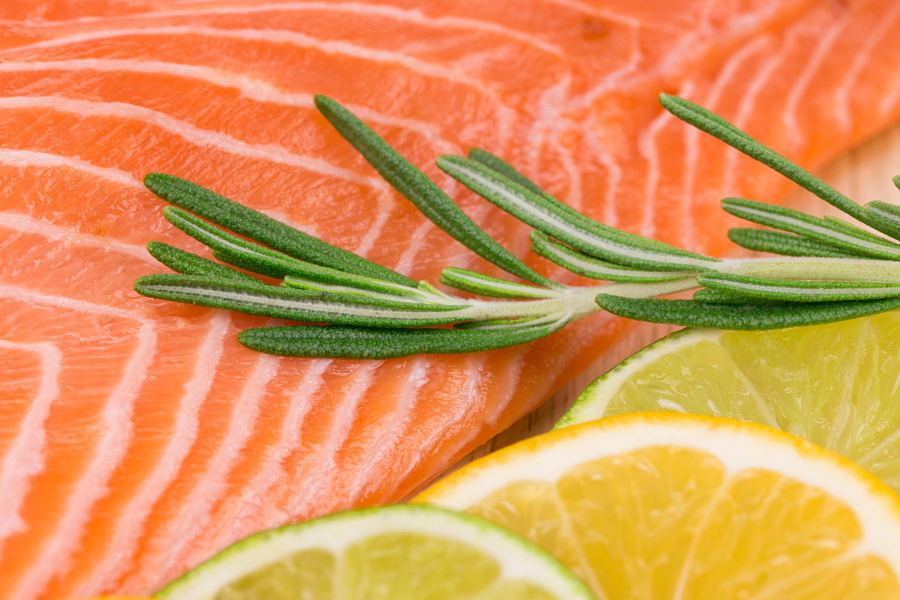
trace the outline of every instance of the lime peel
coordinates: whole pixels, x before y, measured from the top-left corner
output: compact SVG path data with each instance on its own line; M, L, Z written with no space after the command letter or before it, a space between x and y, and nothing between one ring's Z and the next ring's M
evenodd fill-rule
M596 600L590 590L553 557L518 535L476 517L431 506L396 505L382 508L357 510L332 515L297 525L292 525L254 535L232 546L159 592L160 597L181 600L208 600L231 584L296 553L312 550L323 550L332 553L339 563L351 547L380 535L403 533L422 535L442 541L452 540L463 544L495 561L500 566L499 577L490 585L525 583L543 590L548 598L583 600ZM447 565L457 571L462 565Z

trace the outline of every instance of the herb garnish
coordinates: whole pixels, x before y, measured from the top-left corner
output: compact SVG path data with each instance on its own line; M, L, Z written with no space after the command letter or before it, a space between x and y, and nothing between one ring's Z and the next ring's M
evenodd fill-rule
M691 252L598 223L550 196L503 160L476 148L467 157L443 156L436 161L441 170L532 228L532 251L574 273L610 283L588 287L566 286L541 276L491 238L434 183L355 116L332 99L316 96L316 107L393 187L443 230L492 264L529 283L520 283L452 267L443 270L440 282L451 287L500 300L458 298L301 232L195 184L167 174L148 174L144 185L176 207L163 211L170 223L211 248L215 258L229 265L283 280L275 287L230 267L155 241L147 246L153 256L177 273L141 277L134 289L145 296L298 321L327 324L253 328L240 333L238 341L255 350L289 356L345 358L390 358L425 353L457 353L498 349L539 339L582 317L600 310L643 321L728 329L758 330L833 322L900 308L900 208L877 201L861 206L716 115L682 98L661 94L660 103L674 115L770 167L885 237L832 217L819 218L794 210L739 198L724 199L721 206L731 214L772 229L732 228L729 239L746 248L774 253L783 257L722 260ZM692 300L669 300L656 297L698 288Z

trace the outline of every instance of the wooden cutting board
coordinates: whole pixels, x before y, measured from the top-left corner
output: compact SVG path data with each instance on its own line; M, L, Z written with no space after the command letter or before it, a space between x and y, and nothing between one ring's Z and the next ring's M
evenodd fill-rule
M900 191L893 184L892 177L900 173L900 125L880 135L843 156L819 172L818 176L852 199L862 204L875 200L900 204ZM619 362L650 343L679 328L677 327L639 323L625 337L580 376L551 397L544 405L474 451L460 462L457 467L495 450L532 436L549 431L587 385ZM786 201L786 205L817 215L832 214L840 217L842 213L804 190L798 190Z

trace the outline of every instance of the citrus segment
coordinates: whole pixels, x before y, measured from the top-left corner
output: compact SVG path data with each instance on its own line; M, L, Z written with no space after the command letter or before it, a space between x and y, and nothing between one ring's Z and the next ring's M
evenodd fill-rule
M469 512L509 528L552 552L606 600L691 600L722 598L798 600L860 598L883 600L900 598L900 499L875 478L851 462L810 443L757 424L703 416L644 411L566 428L514 445L464 467L414 500Z
M647 410L667 410L727 417L763 423L810 440L854 460L900 492L900 374L900 311L840 323L762 332L731 332L708 330L683 330L647 347L588 386L556 428L627 412Z
M347 599L362 600L484 600L501 597L510 600L595 600L588 589L557 560L526 540L479 518L430 507L404 505L344 513L259 534L236 544L164 589L158 596L180 600L330 600Z

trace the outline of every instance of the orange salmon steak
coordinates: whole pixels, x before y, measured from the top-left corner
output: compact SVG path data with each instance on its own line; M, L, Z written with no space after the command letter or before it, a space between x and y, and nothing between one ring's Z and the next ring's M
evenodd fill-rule
M895 121L900 111L900 3L893 0L751 0L727 2L700 0L408 0L348 1L3 0L0 11L0 600L149 594L229 544L257 531L339 510L405 499L481 443L530 411L609 348L625 329L624 321L599 314L536 343L484 353L374 361L290 359L254 353L235 342L238 331L275 321L148 299L131 291L135 278L162 270L143 247L152 239L208 255L161 217L164 204L139 183L148 171L184 177L418 280L434 281L447 265L495 272L433 225L386 185L313 109L312 95L325 94L347 106L441 184L471 217L519 257L528 255L527 228L456 185L434 167L433 158L479 146L510 162L569 205L605 223L697 251L723 254L730 220L716 205L725 194L773 201L786 191L786 181L665 114L656 101L659 92L677 93L714 111L809 168ZM532 255L528 264L565 283L578 281Z

